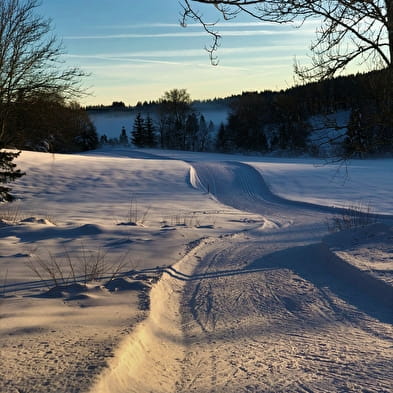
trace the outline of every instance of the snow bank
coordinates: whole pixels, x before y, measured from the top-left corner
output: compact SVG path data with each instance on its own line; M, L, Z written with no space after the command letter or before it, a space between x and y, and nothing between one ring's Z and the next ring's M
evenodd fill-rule
M175 392L177 384L181 377L181 360L184 356L182 321L182 317L180 313L180 296L185 283L172 274L165 274L153 287L150 293L151 306L148 319L139 324L133 333L122 342L115 354L115 358L90 391L90 393L129 393L154 392L167 393ZM182 274L191 275L199 260L195 256L200 246L198 245L178 262L172 266L170 271L182 271Z

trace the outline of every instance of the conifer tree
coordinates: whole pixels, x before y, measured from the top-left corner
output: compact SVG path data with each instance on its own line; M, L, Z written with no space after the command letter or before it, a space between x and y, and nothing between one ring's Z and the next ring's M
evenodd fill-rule
M128 138L125 127L123 125L120 136L119 137L119 143L124 146L127 146L129 143Z
M15 158L19 156L20 152L12 152L0 149L0 202L11 202L16 198L10 194L11 189L5 184L14 181L25 174L20 170L16 168L16 164L12 162Z
M131 139L133 144L138 147L142 147L145 146L145 140L144 136L145 130L145 121L140 112L138 112L133 125L133 130Z
M216 140L216 149L219 151L223 152L228 150L229 142L228 132L224 124L224 123L221 122L218 132Z
M199 150L198 141L198 136L199 124L198 119L194 111L188 115L185 125L185 133L184 138L185 140L183 145L186 150L193 150L191 151Z
M144 140L146 148L147 147L154 147L156 146L156 142L155 129L153 121L150 115L151 114L148 114L146 119L144 132L145 136Z

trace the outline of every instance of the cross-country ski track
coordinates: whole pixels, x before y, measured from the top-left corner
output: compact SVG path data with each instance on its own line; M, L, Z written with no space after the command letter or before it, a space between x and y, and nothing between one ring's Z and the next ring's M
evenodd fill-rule
M339 210L314 204L286 200L271 193L259 172L251 166L238 162L198 162L190 162L190 184L218 202L263 217L250 229L219 236L204 237L190 245L188 253L168 269L150 291L151 305L149 316L119 345L114 357L91 389L91 393L148 393L175 392L182 393L305 392L392 392L393 370L393 284L359 269L336 253L334 236L325 237L327 216ZM383 224L374 224L378 232L393 239L393 232ZM368 237L366 228L357 233L358 244Z

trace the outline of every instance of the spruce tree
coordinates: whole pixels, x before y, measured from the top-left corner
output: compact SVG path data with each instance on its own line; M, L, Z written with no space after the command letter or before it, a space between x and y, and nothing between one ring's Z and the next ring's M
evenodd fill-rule
M20 152L12 152L1 149L0 152L0 202L11 202L16 198L10 194L11 189L4 184L6 184L16 180L25 174L18 169L16 169L16 164L12 162L15 158L19 156Z
M216 142L216 149L221 152L229 150L228 149L229 141L228 132L224 124L224 123L221 122L217 135Z
M108 139L106 135L107 134L103 134L102 136L101 134L100 140L100 144L103 145L108 144Z
M145 133L145 145L148 147L154 147L156 146L156 142L155 129L152 118L151 119L150 114L148 114L146 119L145 126L144 135Z
M184 149L187 150L193 150L191 151L199 150L198 147L198 138L199 124L198 119L195 113L193 112L188 115L185 126L184 144Z
M124 146L127 146L129 142L125 127L123 125L121 132L121 133L119 137L119 143Z
M133 144L138 147L144 147L145 145L145 136L144 138L145 130L145 121L140 112L138 112L133 125L133 131L131 139Z

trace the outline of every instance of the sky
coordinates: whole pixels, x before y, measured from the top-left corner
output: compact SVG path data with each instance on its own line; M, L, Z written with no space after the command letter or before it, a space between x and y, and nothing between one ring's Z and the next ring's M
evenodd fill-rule
M114 101L122 101L129 105L160 98L165 92L174 88L186 88L192 99L204 99L227 96L247 91L275 90L288 88L294 84L293 66L295 58L305 64L308 60L307 53L317 25L311 22L297 29L292 26L268 24L241 15L228 22L219 21L217 28L223 36L217 55L219 60L218 66L211 65L208 54L204 48L212 41L199 25L190 21L187 28L180 26L181 6L178 0L41 0L40 14L51 19L54 32L62 42L66 53L64 59L67 65L78 66L90 75L84 83L91 93L80 101L84 104L110 104ZM214 7L209 6L201 9L207 21L218 21L219 15Z

